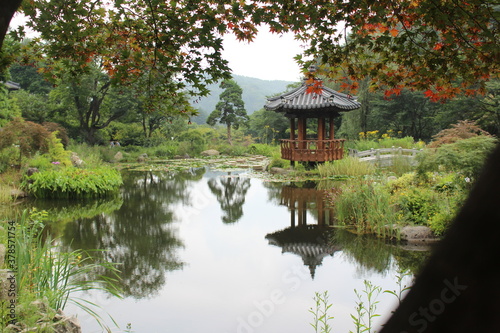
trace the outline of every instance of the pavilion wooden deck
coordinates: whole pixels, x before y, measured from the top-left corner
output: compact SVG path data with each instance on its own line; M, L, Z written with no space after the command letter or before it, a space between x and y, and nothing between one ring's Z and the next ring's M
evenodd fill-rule
M342 159L344 154L344 145L345 139L310 140L295 140L285 139L281 141L281 157L290 161L303 162L324 162Z

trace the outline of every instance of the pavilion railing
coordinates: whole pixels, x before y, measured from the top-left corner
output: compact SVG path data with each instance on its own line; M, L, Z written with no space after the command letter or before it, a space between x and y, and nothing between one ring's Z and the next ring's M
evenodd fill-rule
M322 162L342 159L344 152L344 145L345 139L319 140L295 140L285 139L281 141L281 154L282 158L292 161L307 162Z

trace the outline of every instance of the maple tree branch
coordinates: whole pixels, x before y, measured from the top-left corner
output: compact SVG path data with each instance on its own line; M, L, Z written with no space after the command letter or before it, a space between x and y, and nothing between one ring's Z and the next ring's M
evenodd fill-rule
M400 7L394 2L396 1L390 1L391 7L392 7L392 11L395 15L402 27L412 44L416 46L426 53L433 54L431 55L437 56L437 54L436 53L421 45L413 38L413 32L412 32L406 27L404 18L402 16Z
M488 31L490 30L486 27L481 26L477 19L477 14L475 15L469 11L465 10L464 8L460 6L460 2L456 1L458 0L453 0L456 6L468 16L470 20L474 22L476 26L480 27L483 31ZM490 15L491 19L492 17L498 24L498 21L494 19L494 15ZM487 7L490 12L491 9L488 5ZM483 6L487 4L483 2Z
M153 60L152 67L155 68L156 66L157 56L158 40L159 42L158 31L157 20L153 6L151 0L145 0L145 1L149 7L151 12L151 16L153 27L153 33L155 41L154 40L153 56Z
M459 27L453 21L448 18L447 18L447 22L453 26L456 32L460 35L460 39L465 42L468 46L479 53L483 53L482 52L469 42L467 38L464 35ZM434 7L447 17L448 15L444 12L440 6L438 6L434 0L429 0L430 3L434 5Z

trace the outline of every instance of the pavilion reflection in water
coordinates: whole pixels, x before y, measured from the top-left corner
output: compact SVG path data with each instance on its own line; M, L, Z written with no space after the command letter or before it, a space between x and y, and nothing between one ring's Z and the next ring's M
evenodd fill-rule
M311 277L314 279L317 266L321 265L324 258L332 255L340 249L331 243L332 230L329 226L333 224L333 208L326 208L322 192L313 187L300 187L289 185L282 188L280 199L280 204L287 206L290 212L290 227L284 229L270 234L266 235L269 244L281 247L283 253L292 253L301 257L304 264L309 267ZM308 224L307 218L308 214L316 218L314 222Z

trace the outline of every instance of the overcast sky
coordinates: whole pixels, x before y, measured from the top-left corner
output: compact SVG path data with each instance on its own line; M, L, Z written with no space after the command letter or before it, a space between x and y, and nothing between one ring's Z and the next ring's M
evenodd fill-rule
M287 34L279 35L270 33L266 27L261 27L258 36L253 42L249 43L240 42L235 39L233 35L227 35L224 39L224 48L223 57L229 61L229 65L234 74L268 80L300 81L302 77L300 68L293 59L297 54L302 53L303 49L300 42L295 40L293 34ZM10 26L14 27L24 23L25 18L22 15L16 14Z
M301 81L301 70L294 60L294 56L302 52L301 43L295 40L292 34L279 35L270 33L267 29L261 28L257 38L251 43L245 43L237 41L232 35L225 37L223 57L229 61L229 65L235 74L267 80Z

